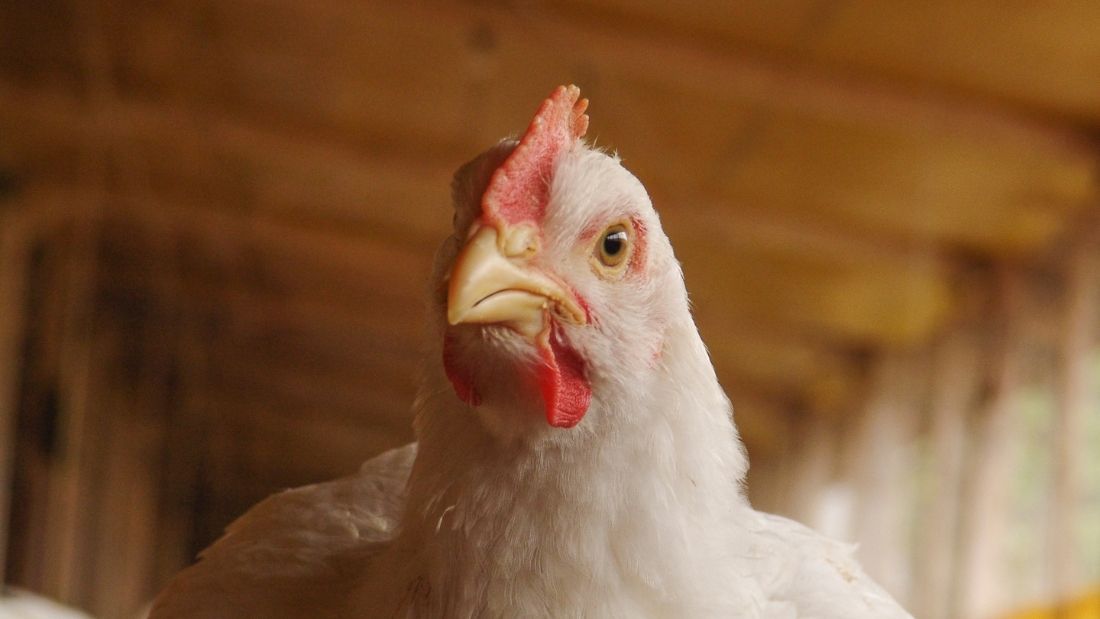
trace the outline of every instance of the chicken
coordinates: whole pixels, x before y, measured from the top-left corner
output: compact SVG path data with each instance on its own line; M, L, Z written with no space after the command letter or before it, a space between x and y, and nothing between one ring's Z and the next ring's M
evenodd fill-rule
M693 320L679 264L643 186L615 157L585 144L587 102L573 86L557 88L541 106L521 140L506 139L458 170L453 183L454 231L439 250L432 281L432 332L437 347L414 405L417 443L378 456L352 477L275 494L248 512L157 598L151 616L157 619L185 617L677 617L888 619L910 616L865 576L844 547L793 522L752 510L742 489L748 462L732 420L732 412Z

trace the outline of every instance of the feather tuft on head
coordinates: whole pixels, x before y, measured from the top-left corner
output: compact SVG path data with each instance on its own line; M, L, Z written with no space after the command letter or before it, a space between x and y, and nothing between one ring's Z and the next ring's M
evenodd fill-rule
M549 188L547 184L559 155L585 135L589 121L587 113L588 99L580 98L580 89L574 85L557 87L542 103L516 148L492 175L482 199L482 214L489 222L500 225L527 222L538 224L545 211Z

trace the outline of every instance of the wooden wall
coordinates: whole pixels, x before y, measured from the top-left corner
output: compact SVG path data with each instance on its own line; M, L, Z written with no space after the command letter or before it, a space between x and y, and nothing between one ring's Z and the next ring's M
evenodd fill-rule
M973 513L995 512L998 478L1010 453L967 464L980 445L996 445L1022 354L1032 354L1036 319L1011 332L1012 278L1034 302L1048 284L1092 277L1065 271L1099 213L1100 6L1088 0L1064 3L784 1L675 3L609 0L549 2L209 0L144 3L127 0L0 2L0 478L0 510L10 509L6 577L112 617L130 616L152 590L251 503L278 488L331 477L410 437L408 413L420 358L425 281L432 253L449 226L448 183L452 169L501 137L522 129L539 101L558 83L577 82L592 99L592 137L619 154L650 190L684 267L698 319L752 457L751 495L758 504L801 516L843 536L864 536L867 563L900 593L930 590L919 616L962 614L958 582L977 592L1001 585L967 580L948 540L969 528L953 486L978 488ZM1080 326L1039 337L1057 350L1061 400L1081 401ZM947 481L916 508L902 488L924 443L936 454L931 477ZM1086 316L1089 300L1030 303L1027 315ZM1078 464L1069 456L1057 464L1055 504L1071 503ZM926 514L932 543L913 547L901 518ZM1057 436L1074 437L1083 404L1064 405ZM966 552L976 566L995 560L980 540ZM1059 553L1075 551L1050 525Z

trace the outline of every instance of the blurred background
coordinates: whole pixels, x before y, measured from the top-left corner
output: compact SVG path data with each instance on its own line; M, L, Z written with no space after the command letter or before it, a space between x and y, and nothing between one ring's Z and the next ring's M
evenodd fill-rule
M109 619L133 617L156 590L247 507L275 490L347 474L376 453L411 440L409 409L422 353L426 279L434 248L450 230L449 179L453 169L502 137L523 130L540 101L559 83L576 82L592 101L591 139L619 153L650 190L684 266L696 313L752 459L748 491L757 507L790 515L858 546L865 567L922 619L1100 616L1100 2L799 0L675 3L645 0L363 2L354 0L0 0L0 542L4 581Z

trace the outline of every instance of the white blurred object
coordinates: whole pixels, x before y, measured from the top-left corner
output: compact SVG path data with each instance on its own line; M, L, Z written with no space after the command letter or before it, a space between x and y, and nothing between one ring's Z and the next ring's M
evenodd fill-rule
M33 593L13 588L6 588L0 596L0 619L93 619L89 615Z

